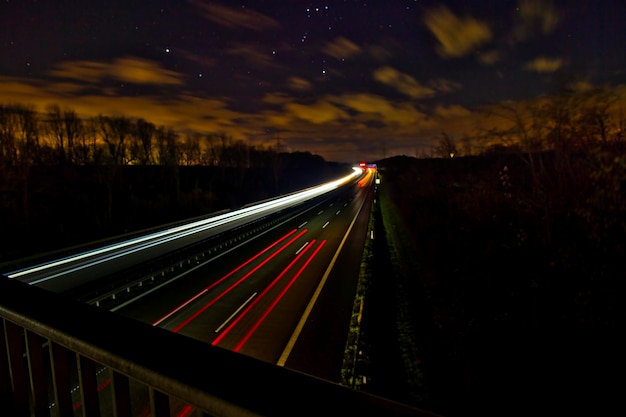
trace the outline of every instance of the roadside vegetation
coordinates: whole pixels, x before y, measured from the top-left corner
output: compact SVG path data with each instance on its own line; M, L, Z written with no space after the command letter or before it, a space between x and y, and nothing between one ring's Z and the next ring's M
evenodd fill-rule
M416 294L409 297L408 288L412 275L421 268L412 252L403 222L389 197L387 189L383 186L376 194L371 213L368 236L363 255L342 373L342 384L399 401L423 406L429 397L421 356L428 345L417 340L418 333L427 334L429 323L422 320L418 322L413 321L413 317L424 317L424 314L415 314L410 310L416 306L411 303Z
M607 111L603 97L563 94L524 110L507 109L515 122L505 135L522 140L484 149L480 154L460 156L452 139L446 136L437 158L396 157L377 162L382 175L379 210L371 266L371 275L364 303L361 341L367 346L370 381L365 389L448 416L483 415L608 415L618 407L620 370L623 325L620 289L626 277L623 261L626 254L626 140L623 121ZM393 331L384 327L393 323Z
M367 382L367 376L368 353L366 349L364 352L364 343L363 339L365 335L362 328L362 317L366 295L370 286L372 278L373 258L373 239L366 239L364 247L360 266L355 295L345 349L341 372L341 384L352 388L359 389ZM371 209L368 227L368 233L372 233L375 229L375 225L376 213L378 212L377 205L373 204Z

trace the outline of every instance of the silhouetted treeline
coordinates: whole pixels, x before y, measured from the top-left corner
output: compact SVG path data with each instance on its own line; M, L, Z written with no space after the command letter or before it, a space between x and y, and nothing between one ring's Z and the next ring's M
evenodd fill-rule
M57 105L47 106L44 113L39 113L31 106L20 104L0 105L0 167L45 165L49 166L76 165L86 166L95 165L139 165L190 166L195 165L229 167L252 167L267 166L275 157L276 149L253 146L221 134L178 133L165 126L157 126L143 119L132 119L125 116L100 116L82 119L71 109L62 109Z
M304 152L288 153L235 141L225 135L178 134L171 129L140 119L132 119L122 116L100 116L83 120L72 110L50 105L42 115L24 104L0 105L0 231L3 237L0 247L0 261L31 253L58 248L239 206L314 185L332 179L349 171L349 166L327 162L319 156Z
M412 296L414 320L417 329L436 329L417 335L431 395L428 405L445 415L495 415L604 414L616 406L620 393L613 377L622 354L618 347L623 327L621 288L626 279L626 141L622 119L607 112L607 103L599 96L581 97L571 93L549 98L522 115L518 110L506 109L516 121L515 130L522 140L493 147L482 156L451 158L443 151L440 159L393 158L378 162L384 180L412 238L409 251L421 266L405 289Z
M520 154L501 154L482 157L400 161L396 159L383 162L383 187L392 187L394 199L412 239L407 246L413 246L404 259L416 259L419 266L403 290L409 295L422 366L425 371L430 396L422 407L428 407L448 416L483 415L545 415L565 410L572 416L577 408L586 412L612 409L620 395L612 377L621 360L622 288L626 273L623 264L626 253L626 169L623 146L606 165L591 155L577 156L575 165L587 182L559 189L560 202L545 195L546 189L532 190L533 178ZM556 159L553 153L535 154L546 166L546 174L553 173ZM538 205L531 199L538 194L544 197Z

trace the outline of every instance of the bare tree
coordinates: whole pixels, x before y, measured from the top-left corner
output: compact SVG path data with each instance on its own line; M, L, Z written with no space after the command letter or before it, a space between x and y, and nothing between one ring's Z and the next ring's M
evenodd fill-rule
M15 191L21 193L21 211L24 223L28 224L30 216L30 170L35 163L40 164L42 160L39 145L39 126L36 112L32 106L14 104L4 107L1 118L4 125L0 137L4 142L2 147L9 151L6 155L10 156L10 165L13 165L15 175L11 185Z
M179 157L179 152L177 140L178 140L178 135L172 130L162 126L155 130L155 136L157 148L157 162L159 165L174 166L178 165Z
M110 116L100 116L99 120L100 124L100 131L103 140L106 145L110 161L115 165L126 165L128 161L127 157L126 140L129 136L131 132L131 123L126 117L120 116L108 117Z
M232 138L223 133L219 135L219 139L221 144L219 151L219 167L228 167L233 165L232 155L230 154L229 149L232 142Z
M180 165L187 165L187 166L199 164L201 160L201 148L200 150L201 135L197 133L190 133L185 136L184 140L180 143Z
M77 148L78 163L86 165L92 164L95 165L101 165L104 163L105 153L105 145L98 140L102 137L101 130L101 117L99 116L84 120L82 133L79 137L79 142Z
M32 106L14 105L13 110L17 131L16 129L16 135L19 159L21 164L29 166L35 164L40 164L42 161L42 156L40 152L39 129L39 124L36 112Z
M452 158L458 155L458 150L454 139L450 137L446 132L442 132L435 147L434 152L435 156L443 158Z
M216 144L217 136L214 134L209 134L204 136L203 137L201 146L202 150L202 157L201 155L202 164L208 166L218 166L220 162L219 161L219 150Z
M154 137L156 129L155 125L142 119L139 119L135 122L133 131L130 139L129 152L130 156L129 159L136 162L141 165L149 165L154 162L153 147Z
M553 230L553 219L559 214L571 208L575 208L580 201L581 194L586 187L597 166L610 167L615 154L594 151L606 148L613 137L618 137L620 129L611 116L611 107L616 103L612 92L602 89L579 91L568 89L561 89L557 94L540 98L533 101L514 105L505 104L498 107L493 114L509 122L509 126L498 131L498 136L515 138L530 171L532 183L523 199L526 205L539 209L545 226L546 240L551 242Z
M92 118L82 123L80 131L74 144L73 155L73 160L76 164L83 165L90 165L95 163L96 132L93 128Z
M75 143L81 133L82 127L82 121L77 115L75 111L71 109L66 109L62 110L57 104L51 104L46 107L47 123L58 153L59 163L74 163Z
M7 166L11 166L17 163L18 155L18 143L17 145L18 126L16 122L13 106L9 105L0 105L0 159L3 164Z

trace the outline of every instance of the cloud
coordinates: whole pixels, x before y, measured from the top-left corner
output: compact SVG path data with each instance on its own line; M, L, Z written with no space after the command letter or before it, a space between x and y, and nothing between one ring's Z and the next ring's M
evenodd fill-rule
M275 92L273 93L268 93L260 100L264 103L272 105L283 105L293 100L293 98L286 93L280 92Z
M447 106L437 105L435 109L434 114L439 117L446 119L457 119L469 117L471 115L472 115L471 111L464 107L459 105L453 105Z
M392 101L381 96L365 93L355 94L327 95L309 103L296 103L283 96L271 99L272 103L284 100L285 104L281 110L266 111L262 116L266 124L280 129L281 137L290 149L301 149L320 154L328 160L354 162L361 160L372 160L382 157L385 149L389 149L390 155L395 155L403 147L414 153L417 137L427 129L434 130L430 118L407 101Z
M570 87L573 90L579 93L583 93L592 91L595 87L595 86L588 81L584 80L578 80L571 84ZM622 87L622 88L625 86L620 86L617 88Z
M367 47L367 52L372 59L380 62L384 62L394 57L394 55L390 49L380 45L372 45Z
M354 112L361 113L365 117L355 117L358 119L371 121L374 120L387 124L408 125L414 125L425 120L426 116L409 103L403 102L399 103L395 103L383 97L376 95L364 93L348 94L330 98L335 102L350 109Z
M182 76L176 72L161 68L157 63L143 59L130 57L117 59L113 64L111 68L111 74L121 81L139 84L149 84L164 85L169 84L174 85L178 85L182 84Z
M155 124L170 127L180 132L187 131L194 131L202 133L223 132L234 137L241 137L254 129L255 123L243 126L235 122L246 115L229 109L229 101L219 98L202 98L185 95L163 95L121 96L117 94L105 95L98 89L87 93L84 85L76 83L48 81L44 82L30 79L22 79L0 76L0 103L20 103L34 106L37 111L44 111L48 104L57 104L63 108L72 108L82 119L101 115L117 115L132 118L143 118Z
M346 59L361 53L361 48L357 45L351 41L344 37L339 37L333 41L326 44L322 50L324 53L337 59Z
M429 86L440 92L444 93L448 93L456 91L463 89L462 84L448 79L439 78L439 79L430 80L428 83Z
M209 20L220 25L231 28L240 28L258 31L263 31L280 27L277 21L265 15L243 6L239 8L232 8L221 5L215 3L198 0L193 0L189 2L198 8L204 17Z
M518 19L514 27L512 36L514 42L520 42L539 34L547 34L552 32L557 26L560 20L559 13L551 1L545 0L520 0L518 8Z
M75 83L69 82L57 82L48 84L47 89L50 93L54 95L63 96L74 95L84 93L85 87L86 86Z
M59 78L63 78L93 84L101 80L109 77L124 82L139 84L170 85L179 85L183 84L182 75L174 71L165 69L155 62L135 57L125 57L117 59L111 63L107 63L91 61L74 61L64 62L60 64L54 69L49 72L49 75Z
M33 83L32 80L0 76L0 103L19 103L43 108L49 101L50 93L42 94L42 87L37 83Z
M292 76L287 81L288 86L291 90L299 92L303 92L310 91L313 87L310 81L300 77Z
M433 109L431 127L428 131L430 138L436 138L443 132L449 135L460 143L460 139L480 135L487 127L492 125L488 123L483 112L456 104L450 105L438 105ZM479 143L473 143L475 147ZM471 141L476 142L476 140Z
M87 61L70 61L68 62L63 62L57 65L53 70L49 71L49 75L59 78L64 78L79 81L83 81L91 83L95 80L99 80L109 73L109 65L101 62Z
M492 65L501 60L501 54L499 51L495 50L490 50L492 51L488 51L481 53L479 53L478 57L478 61L483 64L486 65Z
M524 67L526 70L541 73L546 73L555 72L561 68L564 64L562 59L558 58L539 57L527 63Z
M409 149L415 149L415 138L431 131L439 131L428 116L420 111L410 101L394 101L370 93L320 96L308 102L298 102L297 96L280 91L265 95L261 101L267 105L260 113L238 111L231 108L232 103L229 99L220 97L205 98L192 95L160 91L152 95L122 96L113 91L111 95L103 95L100 89L86 89L81 80L73 82L65 79L37 80L30 78L0 77L0 103L11 103L15 102L32 105L39 111L44 110L46 105L55 104L75 110L80 117L86 118L100 115L118 115L130 118L143 118L157 125L163 125L182 134L187 132L210 133L223 133L237 140L242 139L255 144L268 143L263 128L269 126L280 130L282 143L291 150L303 150L317 153L329 160L346 161L381 157L382 137L386 139L390 155L397 153L398 146L405 146ZM305 81L293 79L293 83L297 84ZM95 73L107 74L108 70Z
M429 10L425 15L423 22L439 42L437 51L441 57L448 58L457 58L465 56L472 52L480 46L491 40L492 34L488 25L469 16L459 18L444 6L438 8Z
M374 71L373 75L375 80L391 87L413 99L418 99L431 97L437 92L432 88L420 85L414 78L391 67L387 66Z
M283 102L282 110L266 111L261 116L266 124L279 128L284 132L286 137L298 134L305 136L314 134L330 137L358 137L365 140L372 135L372 129L376 128L381 135L390 136L398 135L413 136L420 129L426 128L430 124L428 116L421 112L408 102L393 102L381 96L365 93L356 94L330 95L321 97L310 103L299 103L282 95L278 97L272 96L269 100L273 103Z
M227 48L226 53L230 55L242 57L248 61L260 67L280 67L273 59L273 55L262 51L257 47L248 44L240 43L228 49Z
M348 114L335 105L326 100L321 99L314 103L309 105L305 105L297 103L288 103L283 107L291 116L316 124L321 124L334 122L340 119L348 118Z

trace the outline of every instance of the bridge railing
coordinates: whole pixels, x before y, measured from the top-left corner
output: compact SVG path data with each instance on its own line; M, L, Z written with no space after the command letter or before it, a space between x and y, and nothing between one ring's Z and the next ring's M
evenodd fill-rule
M0 276L0 405L1 415L21 417L110 416L118 417L135 416L303 416L338 415L431 416L430 413L345 387L223 349L124 317L23 283Z

